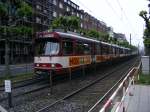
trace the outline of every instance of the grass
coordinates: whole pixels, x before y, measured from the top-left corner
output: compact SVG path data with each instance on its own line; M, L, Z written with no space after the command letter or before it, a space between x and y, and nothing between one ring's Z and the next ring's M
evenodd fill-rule
M138 82L139 84L150 85L150 73L149 75L141 74L139 76L139 81Z
M34 73L25 73L23 74L19 74L14 76L6 77L0 77L0 85L3 85L4 84L4 80L7 80L8 79L12 81L12 83L24 80L32 78L34 75Z

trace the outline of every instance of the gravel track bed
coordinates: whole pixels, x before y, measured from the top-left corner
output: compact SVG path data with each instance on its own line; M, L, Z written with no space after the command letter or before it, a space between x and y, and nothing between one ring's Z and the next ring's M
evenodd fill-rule
M120 65L113 65L113 67L110 67L106 69L106 67L100 71L95 74L91 73L85 77L84 78L80 77L75 79L73 79L70 81L68 80L64 82L58 83L58 84L53 86L53 93L54 94L50 95L50 88L46 88L37 92L31 93L27 95L21 96L23 97L18 97L13 99L13 108L9 109L8 109L6 101L1 102L1 105L7 109L11 112L34 112L44 107L49 104L50 104L66 95L67 94L72 92L80 87L82 87L101 76L110 70L111 70L115 67ZM68 105L68 107L66 106L62 106L65 108L71 108L71 110L69 110L69 112L74 111L80 112L80 109L82 112L84 111L83 105L78 104L73 102L65 101L64 100L63 105ZM82 108L83 108L83 110L81 110ZM97 100L96 98L95 101ZM79 111L77 111L78 109ZM94 99L93 100L94 102Z
M45 81L41 81L41 82L33 84L26 86L18 88L12 90L12 95L15 96L22 94L35 89L45 86L47 83ZM1 91L0 98L0 102L1 100L2 99L7 98L7 94L3 91L2 93Z
M80 92L72 97L64 101L58 103L52 107L47 109L48 110L41 111L44 112L77 112L79 111L83 112L87 112L90 108L91 106L95 104L97 100L101 98L117 81L121 78L123 74L127 72L130 68L130 66L126 66L123 70L119 71L118 71L114 73L110 76L103 80L90 87L85 90ZM103 104L99 105L99 107L103 106L101 105ZM113 75L114 77L111 76ZM98 111L97 109L96 112Z

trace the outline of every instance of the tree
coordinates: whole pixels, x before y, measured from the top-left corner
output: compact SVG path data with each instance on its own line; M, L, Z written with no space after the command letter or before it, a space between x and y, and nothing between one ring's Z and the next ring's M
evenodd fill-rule
M65 17L60 17L53 20L52 24L52 28L55 29L64 29L66 31L70 31L79 30L80 26L79 28L80 24L80 21L78 17L72 16L63 16Z
M147 30L150 32L150 23L149 18L147 12L148 11L142 11L139 13L139 17L140 15L144 20L145 21Z
M150 19L148 13L145 11L141 11L139 14L139 16L143 18L145 22L146 26L145 30L144 31L144 36L143 34L145 48L145 54L148 55L150 54L150 41L149 43L150 35Z
M93 30L89 30L87 34L90 38L91 37L98 39L100 38L100 36L99 32L95 31L97 30L91 29Z
M6 75L8 76L10 75L9 62L9 53L10 55L9 51L10 47L9 46L9 40L12 40L13 39L13 35L18 36L16 35L21 35L27 33L27 34L32 32L30 31L33 30L29 27L25 27L20 25L17 25L17 22L24 19L25 18L29 16L31 16L32 12L32 9L28 4L21 0L1 0L0 3L0 32L3 37L5 40L5 59L6 71Z

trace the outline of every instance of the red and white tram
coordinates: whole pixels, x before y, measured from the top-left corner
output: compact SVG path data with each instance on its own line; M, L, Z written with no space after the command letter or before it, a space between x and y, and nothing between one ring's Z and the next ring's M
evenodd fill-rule
M59 74L60 73L61 73L69 68L73 69L76 68L77 68L83 65L91 65L94 63L99 63L104 62L118 58L123 57L130 55L130 49L128 48L120 47L116 45L103 42L93 39L84 37L76 34L61 32L38 32L35 41L35 54L36 54L34 58L34 68L36 73L44 71L47 71L52 70Z

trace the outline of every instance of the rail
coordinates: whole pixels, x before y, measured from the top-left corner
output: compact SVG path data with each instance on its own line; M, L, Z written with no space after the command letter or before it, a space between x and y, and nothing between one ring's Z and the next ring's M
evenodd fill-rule
M125 102L125 99L128 98L133 95L134 86L131 85L134 85L135 78L138 78L141 66L141 62L138 67L134 67L127 75L123 80L115 91L109 99L108 99L99 112L110 112L108 111L115 112L126 112L127 106L128 106L128 102Z

